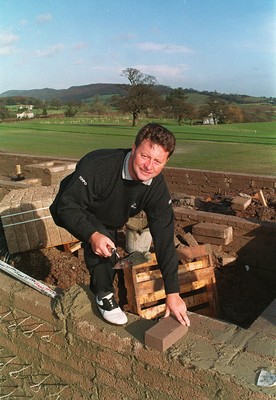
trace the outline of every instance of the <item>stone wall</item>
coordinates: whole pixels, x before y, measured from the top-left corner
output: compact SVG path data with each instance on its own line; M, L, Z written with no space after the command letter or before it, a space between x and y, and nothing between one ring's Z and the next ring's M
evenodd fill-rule
M262 189L264 193L276 194L276 176L264 176L232 173L228 172L220 172L210 171L179 168L168 168L170 167L164 169L164 175L170 191L174 193L184 193L197 196L202 195L211 195L220 193L221 194L235 192L243 192L251 195Z
M14 176L16 173L16 165L21 165L22 171L23 172L25 171L25 167L32 164L38 164L44 162L55 160L71 161L72 163L72 159L61 158L57 158L49 157L24 155L9 153L4 153L0 152L0 175L7 176Z
M275 336L254 330L244 330L234 325L200 315L190 313L191 325L187 334L165 352L159 352L144 345L144 333L155 323L129 314L129 324L125 327L110 326L102 321L94 305L94 300L87 295L87 302L83 306L86 312L79 308L79 317L62 319L54 317L52 300L15 280L1 273L0 292L1 302L0 307L1 325L0 323L1 373L0 398L70 399L119 400L137 399L184 400L188 399L203 400L219 399L268 400L272 399L276 393L275 388L261 388L255 384L260 368L273 369L275 357Z
M199 195L219 193L227 193L233 191L242 191L251 194L262 189L264 193L276 193L276 176L264 176L232 173L228 172L220 172L168 167L164 169L164 175L171 192L179 192L194 195ZM10 176L14 174L16 169L17 164L21 165L24 172L26 166L55 160L72 162L76 162L76 159L63 158L43 157L5 153L0 153L0 175L5 175Z

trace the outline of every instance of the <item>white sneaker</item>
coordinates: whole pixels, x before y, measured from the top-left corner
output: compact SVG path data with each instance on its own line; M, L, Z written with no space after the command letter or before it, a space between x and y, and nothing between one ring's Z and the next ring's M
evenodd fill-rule
M104 297L100 300L99 300L97 295L96 297L96 303L100 312L105 320L113 324L119 325L123 325L127 323L127 317L126 315L118 305L112 292Z

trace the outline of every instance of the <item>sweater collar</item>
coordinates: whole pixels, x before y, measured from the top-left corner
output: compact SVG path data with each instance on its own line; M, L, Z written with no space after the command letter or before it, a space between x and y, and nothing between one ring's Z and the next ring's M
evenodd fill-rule
M122 170L122 178L126 180L133 180L129 172L128 163L129 165L129 160L131 155L131 151L129 151L125 157ZM146 181L141 182L144 184L147 185L151 185L152 181L152 179L150 179Z

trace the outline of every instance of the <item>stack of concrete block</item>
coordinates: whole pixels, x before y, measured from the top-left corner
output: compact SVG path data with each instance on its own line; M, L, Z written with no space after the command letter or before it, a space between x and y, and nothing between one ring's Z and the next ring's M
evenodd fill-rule
M49 208L55 197L58 188L54 186L41 187L13 190L7 195L3 199L0 204L0 214L8 249L11 254L37 249L57 246L66 243L76 242L77 240L64 229L57 226L54 222L50 213Z
M73 172L75 168L76 164L75 162L70 162L54 160L52 161L48 161L40 163L27 165L24 168L24 173L26 177L40 178L43 186L57 185L66 176Z
M231 226L223 225L212 223L199 223L192 226L192 233L196 240L200 243L207 243L217 245L227 245L233 241L233 229Z
M12 189L19 189L37 186L41 186L42 184L41 179L33 178L28 178L30 179L25 179L21 181L14 181L10 179L1 179L0 182L0 202L4 197L4 196L8 194Z

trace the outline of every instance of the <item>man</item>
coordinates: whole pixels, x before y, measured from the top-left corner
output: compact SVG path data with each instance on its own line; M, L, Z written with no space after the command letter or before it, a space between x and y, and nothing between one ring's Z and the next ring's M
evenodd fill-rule
M166 317L172 312L182 325L190 325L185 303L179 295L178 270L178 261L174 244L174 219L171 198L164 179L161 172L175 148L175 136L160 124L150 123L140 129L133 144L132 149L103 149L90 152L78 162L75 172L63 179L57 196L50 208L53 217L57 225L62 226L77 238L83 242L85 262L90 272L91 278L90 288L95 293L97 306L104 319L113 324L122 325L127 322L127 317L118 305L114 297L113 281L115 273L112 268L116 261L116 254L112 250L116 248L117 229L123 226L129 219L143 210L146 214L153 241L158 264L163 276L166 294Z

